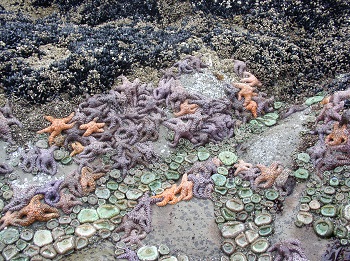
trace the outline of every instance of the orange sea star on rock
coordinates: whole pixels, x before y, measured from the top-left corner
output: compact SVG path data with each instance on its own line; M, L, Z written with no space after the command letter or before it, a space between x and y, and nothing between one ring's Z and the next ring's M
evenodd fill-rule
M192 114L195 113L199 106L196 104L189 104L188 99L187 99L182 103L180 105L180 111L176 113L174 113L174 116L177 117L188 114Z
M262 84L252 73L245 71L243 73L243 77L240 81L244 83L246 83L252 87L261 87L262 85Z
M240 89L240 90L237 95L238 95L237 98L239 101L243 98L245 99L244 102L244 106L247 106L252 99L252 97L259 95L253 91L255 91L255 88L245 83L232 83L233 86Z
M86 148L79 142L75 141L71 143L71 146L73 150L70 154L71 158L72 157L77 154L81 153Z
M274 162L268 167L261 164L257 164L257 167L261 170L261 174L256 178L254 183L255 187L266 188L267 188L271 187L274 183L277 177L282 173L283 169L282 165L278 162Z
M84 134L83 133L83 137L85 137L89 136L93 133L97 132L98 133L104 132L103 126L104 128L105 124L106 123L97 123L98 117L96 117L91 121L85 124L80 125L79 128L79 129L84 130L86 130Z
M75 122L68 124L69 121L73 118L74 114L74 112L68 116L64 118L55 118L51 116L45 116L45 119L51 122L51 125L48 127L41 130L37 131L38 134L50 132L48 133L51 133L48 140L50 145L54 142L54 138L60 134L63 130L66 130L71 128L74 126Z
M254 118L257 118L257 110L258 106L256 102L252 100L245 106L246 110L249 110L252 114Z
M59 211L55 208L48 205L40 201L45 196L41 194L37 194L39 195L34 196L28 205L18 211L18 215L16 217L14 222L19 225L24 226L28 226L35 222L36 221L47 221L53 218L55 218L59 217Z
M1 227L0 225L0 230L1 230L6 227L10 225L14 226L18 225L15 223L15 219L18 217L18 213L17 211L11 212L13 211L7 211L4 216L0 219Z
M193 185L194 185L193 182L188 180L188 177L186 172L185 174L183 174L181 182L177 188L176 186L175 193L176 194L180 193L180 196L179 196L174 200L171 201L171 204L174 204L182 200L190 200L193 196L193 191L192 193Z
M163 200L161 202L155 203L159 206L164 206L168 204L175 204L176 202L175 189L176 191L177 186L178 185L174 184L169 188L168 188L162 192L162 193L158 195L152 196L152 198L163 198Z
M96 182L94 181L105 175L105 173L103 172L94 173L92 168L85 166L84 166L81 171L80 183L82 188L83 194L87 194L95 190L96 186Z
M334 145L341 145L346 143L348 139L349 133L346 125L339 127L339 122L336 122L333 127L333 131L330 134L326 136L325 141L326 144L329 145L333 146Z
M254 166L250 163L248 163L243 160L239 159L238 162L239 163L234 164L234 166L236 169L234 173L235 177L236 176L242 171L245 171L252 168Z

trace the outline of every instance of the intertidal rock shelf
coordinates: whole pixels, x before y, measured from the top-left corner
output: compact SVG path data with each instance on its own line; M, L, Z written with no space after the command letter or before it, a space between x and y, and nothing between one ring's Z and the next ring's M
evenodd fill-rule
M311 227L308 233L315 233L318 237L339 240L326 250L325 244L332 241L321 240L320 249L324 251L323 260L331 260L336 255L339 260L347 260L349 239L348 224L350 217L349 193L350 187L349 162L349 90L332 93L321 93L308 99L301 105L288 105L261 91L262 82L256 78L243 61L231 59L231 71L222 72L210 66L210 56L187 55L165 71L156 87L136 79L130 81L125 75L118 78L122 81L107 92L86 97L74 110L65 115L41 115L46 119L32 134L27 144L18 145L11 135L14 130L23 127L12 111L12 105L9 101L0 110L1 137L4 141L1 162L1 206L2 210L0 240L1 258L7 260L49 260L83 256L86 249L96 247L95 243L103 242L114 250L97 252L120 259L137 260L250 260L320 260L322 253L308 249L306 238L298 237L306 227ZM283 224L283 212L288 211L288 199L298 199L297 210L292 211L294 232L280 237L276 224ZM178 238L182 237L193 244L186 248L183 243L172 239L173 234Z

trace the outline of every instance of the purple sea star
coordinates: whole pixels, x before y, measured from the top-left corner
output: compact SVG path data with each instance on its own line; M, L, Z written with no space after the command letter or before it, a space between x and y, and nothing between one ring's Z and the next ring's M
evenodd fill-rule
M213 181L210 177L208 178L202 175L198 174L194 175L195 174L192 174L188 175L188 180L193 182L193 195L198 198L204 199L211 198L211 194L214 188L214 185Z
M148 193L146 193L138 200L138 204L126 215L136 223L140 225L142 229L146 231L148 234L151 230L151 220L152 214L151 205L152 205L163 200L159 199L150 197Z
M205 161L197 162L196 161L187 173L188 174L198 174L205 177L206 178L210 178L212 174L216 173L217 169L217 167L221 165L221 163L216 157L214 158L210 158Z
M45 203L46 203L51 206L54 207L56 203L58 203L60 199L59 189L61 184L62 184L63 180L53 180L55 181L51 181L40 187L36 190L35 195L39 194L43 194Z
M121 239L122 242L132 244L136 244L139 246L145 245L140 241L143 239L147 236L147 233L144 231L143 230L140 234L137 229L133 230L132 230L128 236Z
M320 159L316 165L317 174L321 179L323 176L323 172L326 171L331 170L339 166L348 165L350 165L350 159L348 155L343 154L339 154L335 152L328 150L327 150L323 157Z
M53 156L53 152L58 148L57 146L53 146L47 149L41 148L36 148L37 153L38 155L36 159L36 166L38 170L38 171L43 172L50 175L55 175L57 171L57 163Z
M174 147L176 147L179 142L180 137L181 138L186 138L192 142L193 143L197 143L197 141L194 137L193 130L196 126L193 126L192 121L192 120L185 122L182 119L178 118L173 118L163 122L164 126L175 132L174 139L173 143L169 144L169 146Z
M309 261L309 260L304 253L304 251L301 247L301 244L299 240L293 239L289 239L276 243L270 247L267 251L270 252L277 252L275 257L274 260L277 261L284 261L282 260L291 261Z
M334 106L330 103L325 104L323 108L317 117L315 122L316 124L320 121L322 121L325 123L327 123L333 120L338 122L341 120L341 116L339 113L339 111L343 108L344 104L344 102L341 102L341 103Z
M34 170L36 167L36 160L38 156L38 152L36 148L31 148L28 152L22 151L19 158L20 160L20 166L23 171L28 173L34 171Z
M27 186L23 188L21 187L12 186L13 192L14 192L13 197L12 197L10 202L3 208L3 212L12 211L16 211L22 208L27 205L35 194L38 187L37 185L25 185Z
M117 256L116 258L119 259L127 259L129 261L140 261L140 260L137 255L136 252L128 248L126 248L123 250L126 252L122 254Z
M12 173L14 169L9 165L6 163L0 163L0 174L3 174L1 175Z
M95 138L91 136L88 137L88 138L90 142L89 145L87 145L82 153L78 154L78 157L83 159L87 159L88 161L92 161L99 155L104 154L112 150L112 149L107 143L99 141Z
M113 231L115 232L119 232L124 231L124 235L121 237L122 239L127 237L130 236L130 235L133 230L137 230L138 234L140 234L143 230L141 226L131 219L126 215L125 215L122 220L122 223Z
M77 197L81 197L82 193L82 189L79 178L80 178L80 175L78 171L76 170L70 173L71 174L66 175L63 181L60 185L59 191L60 190L62 190L64 188L68 188L68 189L73 195Z
M234 62L233 69L235 73L239 76L242 76L243 72L245 72L247 70L247 66L245 62L240 60L234 60Z
M22 127L22 123L15 117L13 116L12 111L8 102L7 102L5 106L0 108L0 137L11 144L15 143L14 142L12 137L11 132L10 126L15 125L19 125L17 126Z
M76 198L73 194L69 193L65 193L62 189L60 192L60 200L53 206L59 209L60 207L65 214L69 214L71 213L74 206L78 205L82 205L82 202L76 199Z

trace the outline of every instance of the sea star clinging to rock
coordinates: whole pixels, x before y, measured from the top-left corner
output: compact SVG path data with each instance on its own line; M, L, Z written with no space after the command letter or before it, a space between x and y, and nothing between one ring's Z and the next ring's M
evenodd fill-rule
M247 66L245 62L240 60L234 60L234 62L233 69L235 73L239 76L243 76L241 75L247 70Z
M35 195L38 188L38 186L36 185L26 185L25 187L21 187L12 185L12 187L14 194L12 197L10 202L3 208L3 212L9 211L13 211L18 210L22 208L28 204L33 196Z
M86 148L80 143L81 142L75 141L71 143L71 146L73 150L72 151L70 154L71 158L72 157L82 152L84 152L82 151Z
M261 170L261 174L256 178L254 183L255 187L266 188L267 188L271 187L274 183L276 178L282 173L283 169L282 165L278 162L274 162L268 167L267 167L261 164L257 164L257 167Z
M346 143L348 139L349 136L349 132L346 125L341 126L340 128L339 123L340 122L336 122L333 127L333 131L325 138L325 143L328 145L334 146L335 145L341 145Z
M122 254L117 256L118 259L127 259L129 261L140 261L140 259L138 257L136 252L128 248L126 248L124 249L125 253Z
M60 193L60 199L58 203L56 203L55 207L57 208L61 208L62 210L65 214L69 214L71 213L74 206L78 205L82 205L82 202L76 199L76 198L73 194L69 193L65 193L64 190L61 190Z
M95 190L96 185L95 181L105 175L105 174L106 173L102 172L95 173L92 168L86 166L82 168L81 172L80 183L84 194L87 194Z
M57 202L59 202L60 199L59 188L63 180L53 180L40 187L36 190L35 194L43 194L44 196L45 203L46 203L51 206L54 207Z
M192 193L193 185L194 185L193 182L188 180L188 177L186 172L182 177L181 183L177 186L175 190L175 194L181 193L180 194L176 199L177 200L173 201L172 202L176 203L182 200L190 200L193 196L193 191Z
M236 176L242 171L248 170L249 169L253 167L254 166L250 163L248 163L243 160L239 159L237 163L235 164L234 165L234 166L236 169L234 173L235 177Z
M146 231L147 233L151 232L151 222L152 212L151 205L152 205L163 200L160 198L154 198L150 197L148 193L146 193L138 200L138 204L126 215L136 223L140 225L142 229Z
M251 73L246 71L244 72L243 73L243 77L240 81L244 83L246 83L252 87L261 87L262 85L262 83Z
M83 135L83 137L85 137L89 136L93 133L97 132L98 133L104 132L103 126L104 128L105 124L106 123L99 123L97 122L98 118L99 117L95 117L93 120L85 124L80 125L79 128L81 130L86 130Z
M29 204L20 210L19 210L14 222L19 225L24 226L28 226L35 222L36 221L47 221L53 218L55 218L59 217L59 213L57 209L46 204L41 202L40 200L44 197L42 194L38 194L32 198Z
M232 83L233 86L240 89L240 90L237 95L237 98L239 102L242 98L246 99L244 101L244 106L247 106L252 99L252 97L259 95L253 91L255 91L255 88L250 86L250 85L243 83Z
M36 166L39 172L40 171L50 175L55 175L57 172L57 163L55 159L54 160L53 152L59 147L55 146L53 146L49 148L48 149L36 147L37 156L36 161Z
M13 211L7 211L4 216L0 219L0 225L1 223L0 230L1 230L6 227L10 225L14 226L18 226L17 225L15 221L18 216L18 212L17 211L11 212Z
M180 111L173 114L175 115L173 116L177 117L188 114L193 114L197 110L199 106L196 104L189 104L189 102L187 98L183 103L180 104Z
M174 184L169 188L168 188L162 192L162 193L158 195L152 196L152 198L162 198L162 201L157 203L155 203L159 206L164 206L168 204L174 204L176 203L176 199L175 192L177 186L178 185Z
M54 140L54 138L58 135L64 130L66 130L71 128L74 126L75 122L71 123L68 124L68 123L74 116L74 112L68 116L64 118L55 118L51 116L45 116L45 119L51 122L51 125L48 127L38 131L36 132L39 134L47 132L49 132L51 133L48 140L49 140L49 144L52 144Z
M276 250L276 254L274 260L277 261L289 260L296 261L309 261L309 260L306 256L302 248L301 249L301 244L299 240L293 239L289 239L276 243L270 247L267 251L270 252L275 252Z
M10 126L15 125L19 125L17 126L22 127L22 123L16 118L13 116L12 111L8 102L5 106L0 108L0 138L1 138L10 143L13 144L14 142L12 138Z
M139 231L135 229L130 232L130 235L127 236L120 240L123 241L121 242L132 244L136 244L140 246L141 246L145 245L140 241L143 239L147 236L147 233L144 231L140 232L142 233L137 232Z

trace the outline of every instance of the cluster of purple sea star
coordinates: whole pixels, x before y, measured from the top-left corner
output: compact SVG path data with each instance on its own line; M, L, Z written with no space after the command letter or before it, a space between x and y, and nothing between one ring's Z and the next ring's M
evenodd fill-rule
M310 133L318 135L319 139L316 144L308 149L307 150L311 157L312 161L315 166L317 173L320 178L323 178L323 172L331 170L339 166L350 165L350 157L349 159L350 147L349 130L350 112L347 104L350 97L350 89L343 91L338 91L323 101L324 106L316 119L316 123L315 130Z
M162 200L160 199L155 199L150 197L148 193L146 193L138 200L138 204L133 208L133 210L128 213L123 217L122 222L113 232L124 232L121 238L121 241L128 244L132 244L143 245L141 240L145 238L148 233L152 231L151 222L151 215L152 217L151 209L151 205L152 205Z

